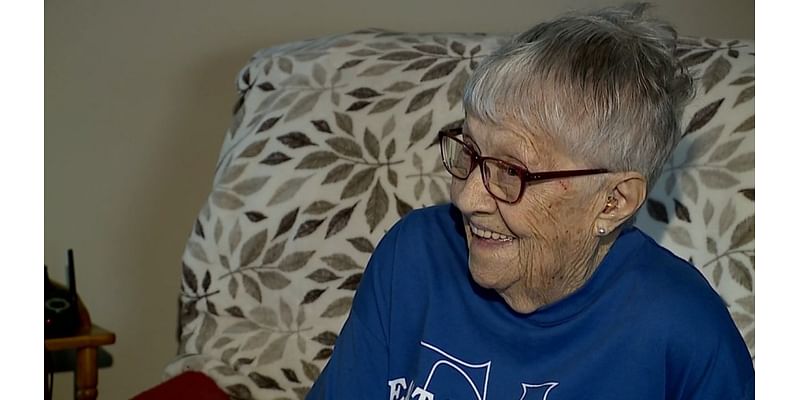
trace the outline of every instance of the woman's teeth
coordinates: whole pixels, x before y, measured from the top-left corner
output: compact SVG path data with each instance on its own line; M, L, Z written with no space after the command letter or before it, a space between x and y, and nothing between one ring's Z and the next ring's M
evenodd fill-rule
M481 238L502 241L509 241L514 238L504 235L500 234L499 233L481 229L474 226L470 224L470 229L473 234Z

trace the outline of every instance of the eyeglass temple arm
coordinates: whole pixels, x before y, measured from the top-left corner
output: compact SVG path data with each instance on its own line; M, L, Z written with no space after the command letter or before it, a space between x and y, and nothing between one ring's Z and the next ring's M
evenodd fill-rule
M554 171L548 172L540 172L536 173L532 172L528 172L525 177L525 180L529 182L534 181L563 178L597 174L610 172L606 169L582 169L580 170Z

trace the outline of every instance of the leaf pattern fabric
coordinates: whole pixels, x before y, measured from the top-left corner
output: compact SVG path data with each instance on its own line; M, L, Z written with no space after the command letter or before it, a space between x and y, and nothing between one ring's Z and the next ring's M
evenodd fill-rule
M235 399L302 399L329 358L369 256L386 230L411 209L449 201L449 176L442 167L435 138L439 129L462 122L461 96L464 84L478 62L504 42L506 36L464 33L422 34L368 30L281 45L256 52L235 80L240 97L222 147L209 196L194 225L183 255L179 354L166 368L166 377L191 369L206 373ZM679 51L698 77L698 95L685 114L685 136L636 222L639 226L676 253L692 261L725 299L753 354L754 337L754 53L750 43L684 37Z

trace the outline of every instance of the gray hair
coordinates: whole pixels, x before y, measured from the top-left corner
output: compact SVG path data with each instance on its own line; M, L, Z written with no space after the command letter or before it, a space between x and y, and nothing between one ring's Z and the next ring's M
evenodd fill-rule
M680 124L684 107L694 94L692 78L675 57L677 38L675 30L668 23L643 17L647 4L635 4L617 8L608 8L587 14L572 14L540 24L516 36L480 63L464 88L464 107L467 115L497 126L519 127L531 133L542 133L554 138L564 151L593 168L606 168L612 171L638 171L646 178L649 192L681 136Z

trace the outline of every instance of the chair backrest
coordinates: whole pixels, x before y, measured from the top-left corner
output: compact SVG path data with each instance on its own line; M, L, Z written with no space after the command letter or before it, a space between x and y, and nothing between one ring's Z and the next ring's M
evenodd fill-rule
M476 64L503 41L503 36L476 34L415 34L370 30L294 43L258 51L240 73L236 82L241 98L236 105L232 126L226 134L208 201L199 214L183 257L181 333L179 356L167 367L167 376L189 369L205 372L235 398L302 398L329 357L369 256L385 231L410 209L448 201L449 177L441 165L435 140L437 130L462 121L461 90ZM638 218L637 224L674 252L692 261L721 293L754 355L754 51L752 43L686 37L682 42L681 55L697 76L699 94L687 110L685 136Z

